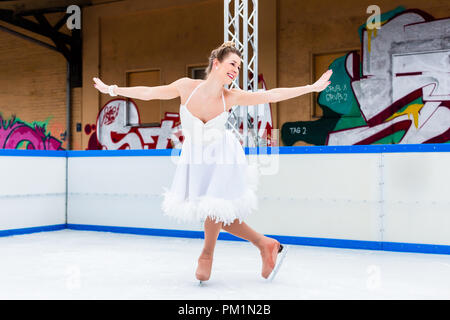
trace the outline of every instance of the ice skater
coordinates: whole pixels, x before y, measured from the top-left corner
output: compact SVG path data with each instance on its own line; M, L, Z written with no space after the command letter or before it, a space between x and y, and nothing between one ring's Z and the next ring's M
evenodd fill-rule
M184 139L179 159L170 189L164 188L163 199L161 207L164 214L176 218L181 221L198 221L204 224L204 241L203 248L197 261L196 277L201 283L210 279L215 247L218 236L222 229L255 245L259 250L262 262L261 276L266 279L271 279L276 272L280 260L277 256L287 250L277 240L266 236L254 230L244 222L245 218L257 208L255 173L247 163L244 151L238 139L225 127L228 117L228 113L232 106L256 105L282 101L305 94L324 90L329 84L332 70L328 70L312 85L287 88L276 88L265 91L253 92L237 89L226 89L224 85L230 85L238 75L241 67L241 52L229 41L212 51L209 60L204 79L181 78L167 85L151 87L142 86L130 87L119 87L115 85L106 85L99 79L94 77L94 85L100 92L143 100L161 99L165 100L181 97L180 118Z

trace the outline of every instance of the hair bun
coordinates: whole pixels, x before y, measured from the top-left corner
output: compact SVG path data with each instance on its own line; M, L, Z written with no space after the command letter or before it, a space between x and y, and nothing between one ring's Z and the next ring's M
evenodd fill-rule
M235 43L232 41L227 41L223 43L222 46L223 47L232 47L236 48Z

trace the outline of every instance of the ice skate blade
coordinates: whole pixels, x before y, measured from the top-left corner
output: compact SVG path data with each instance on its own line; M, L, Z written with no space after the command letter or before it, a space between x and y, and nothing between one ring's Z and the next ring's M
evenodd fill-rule
M279 270L279 269L282 264L288 250L288 246L286 245L281 245L280 243L280 251L279 251L276 264L274 268L267 279L266 278L266 282L272 282L276 275Z

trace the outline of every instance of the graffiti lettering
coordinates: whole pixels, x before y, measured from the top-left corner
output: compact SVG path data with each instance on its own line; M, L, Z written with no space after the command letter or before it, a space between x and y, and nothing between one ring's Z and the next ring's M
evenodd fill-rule
M290 133L293 134L299 134L306 135L307 133L307 128L305 127L290 127L292 128L288 128L290 129Z
M346 93L347 89L347 85L346 84L340 85L341 84L338 84L334 85L329 85L326 89L324 93L326 102L331 103L339 103L346 102L348 98L348 94Z
M112 106L107 105L105 108L102 119L100 120L100 124L103 125L108 125L112 124L117 117L118 115L119 110L119 106L117 105L110 105Z

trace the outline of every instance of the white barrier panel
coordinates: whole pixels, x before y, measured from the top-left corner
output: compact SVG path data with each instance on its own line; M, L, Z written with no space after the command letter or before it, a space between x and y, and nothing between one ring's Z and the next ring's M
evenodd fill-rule
M335 153L331 154L279 154L279 165L278 172L273 175L262 175L258 194L260 210L256 215L248 219L249 224L266 234L293 236L359 240L380 241L378 220L379 210L379 192L378 188L379 154L367 153L344 154Z
M143 228L201 230L201 224L186 224L180 225L168 217L164 216L160 208L161 200L162 186L171 181L175 170L175 164L166 156L114 156L84 157L69 157L68 192L68 224L75 224Z
M445 245L450 245L450 152L434 152L432 153L397 153L383 154L384 176L384 216L383 223L384 227L383 240L387 242L398 242Z
M65 152L61 152L62 156L33 156L32 152L28 150L10 150L8 155L0 154L0 165L2 169L2 182L0 185L0 234L7 234L7 230L65 225L66 186L65 183L66 161ZM25 156L20 156L21 152L27 155Z

